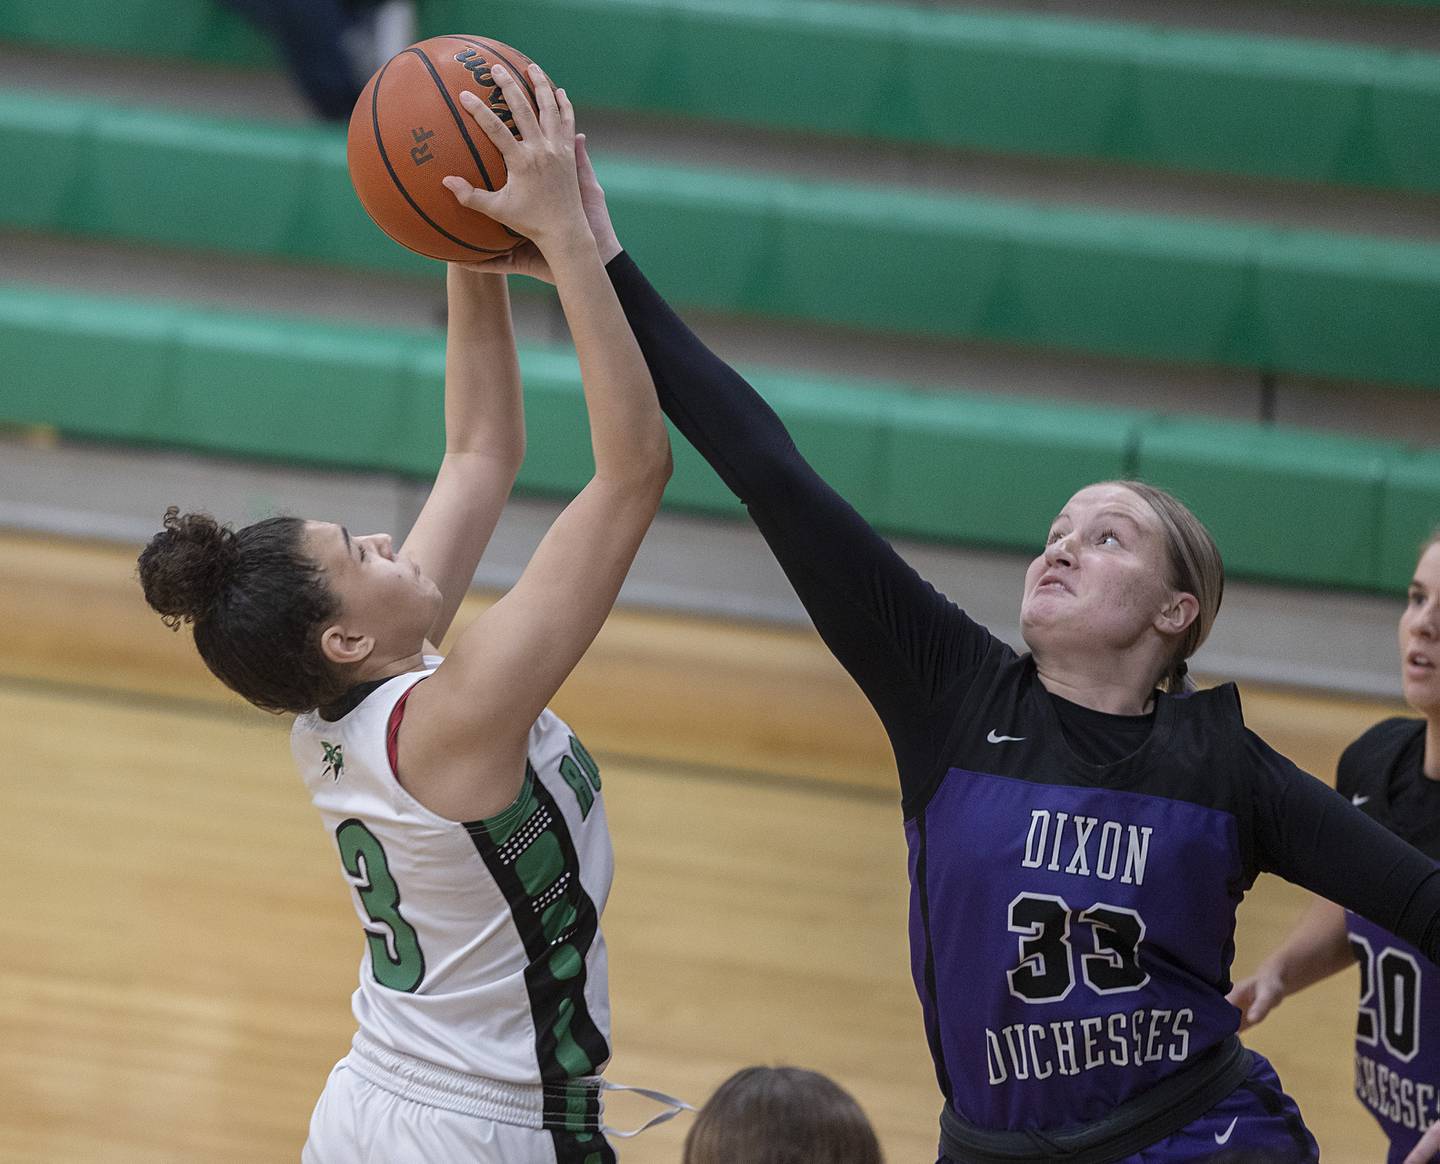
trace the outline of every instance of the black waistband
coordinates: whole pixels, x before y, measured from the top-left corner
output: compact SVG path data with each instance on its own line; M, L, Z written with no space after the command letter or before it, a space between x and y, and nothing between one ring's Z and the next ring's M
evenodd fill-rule
M1054 1130L994 1131L977 1128L960 1119L947 1100L940 1119L940 1148L951 1164L1107 1164L1154 1144L1196 1120L1232 1092L1250 1072L1254 1058L1233 1035L1182 1070L1115 1108L1111 1113L1094 1122Z

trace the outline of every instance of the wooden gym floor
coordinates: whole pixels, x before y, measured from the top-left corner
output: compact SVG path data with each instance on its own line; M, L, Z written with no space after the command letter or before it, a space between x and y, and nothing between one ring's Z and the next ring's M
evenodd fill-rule
M348 1005L362 942L330 843L290 766L285 722L248 709L208 676L183 633L172 636L145 607L133 577L133 550L0 534L0 820L4 820L4 958L0 989L0 1161L17 1162L295 1161L314 1099L353 1030ZM933 1164L938 1098L907 966L905 856L890 757L876 719L813 634L627 611L618 613L555 702L601 762L618 860L605 924L611 955L616 1081L662 1088L698 1103L730 1072L749 1063L793 1063L827 1071L854 1093L877 1125L890 1164ZM1247 1040L1272 1058L1332 1163L1382 1160L1382 1139L1348 1090L1356 976L1350 971L1289 1002ZM1245 692L1248 721L1278 748L1326 779L1343 745L1397 706L1252 689ZM1249 971L1304 908L1299 890L1265 876L1241 910L1237 975ZM678 1162L686 1119L618 1144L626 1164ZM630 1127L650 1111L625 1097L612 1101L612 1121Z

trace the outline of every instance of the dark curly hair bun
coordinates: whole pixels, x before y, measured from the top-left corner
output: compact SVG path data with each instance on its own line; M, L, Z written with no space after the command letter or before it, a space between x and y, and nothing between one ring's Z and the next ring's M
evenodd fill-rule
M194 622L202 619L216 607L240 560L234 532L216 522L213 517L200 513L180 514L177 506L170 506L164 515L162 531L153 536L139 557L139 575L145 597L150 606L162 615L166 624L175 629L184 621Z

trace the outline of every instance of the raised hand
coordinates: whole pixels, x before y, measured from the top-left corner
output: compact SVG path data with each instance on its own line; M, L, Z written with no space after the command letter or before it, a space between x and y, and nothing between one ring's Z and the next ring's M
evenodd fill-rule
M612 226L604 193L589 158L585 133L576 134L576 156L581 202L602 262L608 263L622 248ZM553 283L554 279L546 260L534 243L527 240L505 254L488 259L462 265L470 269L491 273L526 275L547 283Z
M459 176L447 176L442 181L461 204L495 219L533 241L542 251L559 237L571 238L578 229L588 234L577 174L574 111L563 89L554 89L536 64L529 67L538 113L531 108L520 81L498 63L490 69L504 96L520 135L518 140L477 95L466 90L460 94L460 102L505 159L507 183L495 192L478 188ZM485 265L488 270L500 270L499 266Z

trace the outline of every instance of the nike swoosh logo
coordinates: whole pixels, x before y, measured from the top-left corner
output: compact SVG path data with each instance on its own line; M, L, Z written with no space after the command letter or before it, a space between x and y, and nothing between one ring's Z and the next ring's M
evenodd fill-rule
M1223 1134L1219 1133L1214 1133L1214 1139L1217 1145L1223 1145L1227 1143L1231 1136L1238 1120L1238 1116L1232 1118L1232 1121Z
M988 743L995 744L1006 742L1015 742L1022 741L1026 738L999 734L992 728L986 737Z
M1356 794L1352 795L1351 801L1354 806L1358 807L1363 805L1369 801L1370 797L1369 795Z

